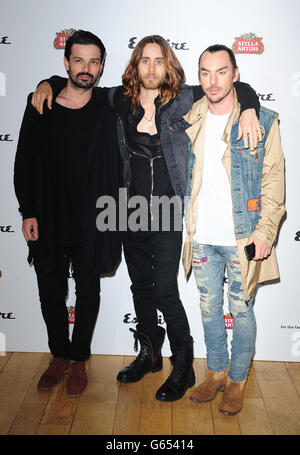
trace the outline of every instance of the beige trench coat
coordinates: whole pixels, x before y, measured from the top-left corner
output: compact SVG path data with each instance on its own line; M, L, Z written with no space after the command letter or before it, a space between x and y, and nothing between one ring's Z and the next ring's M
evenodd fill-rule
M280 222L285 212L284 200L285 196L284 169L284 158L281 145L278 118L276 118L269 132L265 146L266 150L262 172L261 193L261 199L262 209L260 219L253 234L272 248L270 256L264 260L254 261L248 261L245 256L244 248L249 238L237 239L237 247L239 256L243 287L246 301L250 299L255 290L258 283L279 279L279 273L274 244L276 239ZM191 194L185 215L186 229L187 235L183 251L183 264L186 276L190 273L192 262L192 245L193 237L196 231L197 211L197 197L201 187L204 156L204 128L208 106L208 98L204 97L195 103L192 108L183 118L191 125L186 131L191 140L195 159L191 183ZM234 93L234 106L224 131L222 139L227 145L222 161L230 181L231 156L230 151L230 134L232 126L239 118L240 108L235 91Z

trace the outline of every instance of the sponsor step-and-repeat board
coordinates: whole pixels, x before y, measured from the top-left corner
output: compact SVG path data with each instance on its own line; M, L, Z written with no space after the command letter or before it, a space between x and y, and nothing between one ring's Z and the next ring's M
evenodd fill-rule
M281 278L278 282L259 286L254 307L257 321L256 360L300 361L300 235L299 180L300 156L298 142L300 97L299 2L295 0L253 0L245 15L236 0L216 1L212 12L210 5L191 0L183 4L178 0L154 1L133 0L128 3L112 0L106 4L93 0L84 6L77 0L43 2L43 9L37 0L13 1L2 3L0 21L0 187L1 201L0 226L0 354L5 355L6 351L48 351L46 331L41 313L35 273L27 262L27 247L21 232L21 221L13 186L13 167L19 132L28 94L34 90L38 82L54 74L66 76L63 64L63 52L68 35L77 29L89 30L101 38L108 50L104 71L100 81L101 86L115 86L121 84L121 77L133 49L141 38L150 34L158 34L167 39L184 68L187 84L198 84L198 59L203 49L213 44L226 44L236 55L241 80L248 83L256 90L262 105L279 112L282 143L286 161L286 200L287 214L281 226L279 239L276 246ZM101 305L92 345L92 353L133 355L133 341L129 328L135 328L136 322L126 265L124 257L114 277L101 278ZM188 316L195 345L195 357L206 356L199 304L199 295L193 275L187 283L181 264L178 279L181 298ZM76 318L74 281L70 272L67 304L71 334ZM227 304L227 277L224 281L224 320L230 345L233 323ZM163 355L171 354L167 340L163 349ZM159 323L164 326L163 316L159 313Z

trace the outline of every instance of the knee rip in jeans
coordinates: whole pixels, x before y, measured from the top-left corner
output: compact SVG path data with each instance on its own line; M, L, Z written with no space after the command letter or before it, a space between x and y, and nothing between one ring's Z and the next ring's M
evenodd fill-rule
M243 319L241 318L246 318L248 314L247 312L239 312L235 314L234 313L233 318L238 318Z
M201 294L208 294L208 289L204 286L199 286L198 288Z
M234 318L232 319L237 318L241 320L244 319L248 317L250 308L249 309L245 301L240 301L239 305L238 303L234 308L231 308L231 313L233 317Z
M228 289L231 299L232 299L237 302L238 301L243 301L243 299L241 296L241 295L243 292L241 288L241 283L237 281L233 281L229 287L229 291Z
M237 281L233 280L230 286L229 291L235 294L239 294L241 291L241 282Z
M201 293L200 296L200 306L202 317L206 322L210 321L215 315L217 313L222 310L220 310L217 306L216 308L212 303L215 298L215 294L209 293L209 292L206 288L206 293Z
M201 311L205 311L207 314L209 311L208 289L203 286L199 286L200 296L200 305Z
M202 318L203 322L207 324L208 323L212 321L214 319L211 316L205 313L202 313Z

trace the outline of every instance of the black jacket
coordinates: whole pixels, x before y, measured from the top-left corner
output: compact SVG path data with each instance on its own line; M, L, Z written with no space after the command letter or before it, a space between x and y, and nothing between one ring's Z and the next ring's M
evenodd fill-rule
M39 239L35 242L28 242L29 250L29 262L37 255L41 255L46 269L50 271L55 267L55 254L57 243L56 201L59 195L55 194L53 154L50 149L48 140L52 115L52 111L47 109L46 104L42 116L31 106L31 93L27 101L27 105L20 131L14 169L14 180L15 190L23 219L35 217L38 221ZM83 214L84 242L87 258L95 274L110 274L115 270L121 258L121 242L119 233L107 231L103 232L98 231L96 225L96 218L100 211L96 207L96 200L102 195L112 196L117 202L120 183L120 157L116 131L115 113L109 106L107 102L107 93L104 88L101 94L97 89L97 119L94 131L87 146L87 154L86 167L83 171L85 175Z

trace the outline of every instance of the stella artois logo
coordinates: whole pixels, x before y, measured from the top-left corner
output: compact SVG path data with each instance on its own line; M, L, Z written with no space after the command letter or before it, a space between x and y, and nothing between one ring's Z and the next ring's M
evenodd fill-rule
M66 40L75 32L75 29L70 28L72 29L67 29L63 30L60 32L56 32L56 37L54 40L53 44L55 49L64 49L65 47Z
M73 306L69 306L68 308L67 306L68 314L69 324L74 324L75 322L75 307Z
M233 329L233 318L231 314L229 313L228 313L224 315L225 327L227 329Z
M262 42L262 37L258 37L253 33L246 33L248 34L244 34L239 37L235 37L235 41L232 47L232 51L236 54L262 54L264 51L264 46Z

